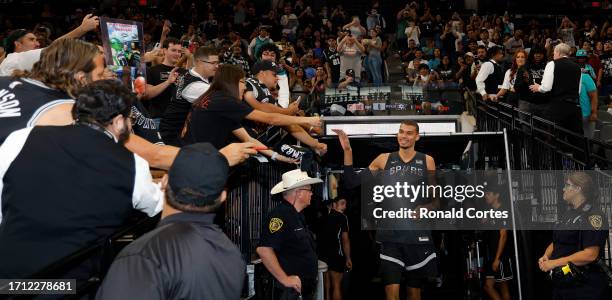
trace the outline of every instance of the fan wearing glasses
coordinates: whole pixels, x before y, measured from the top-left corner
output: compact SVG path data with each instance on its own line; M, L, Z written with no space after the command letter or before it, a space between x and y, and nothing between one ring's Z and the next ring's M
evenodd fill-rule
M171 99L160 122L160 132L165 143L174 146L181 146L178 137L193 103L198 99L209 89L213 77L219 66L219 57L216 49L208 47L199 47L194 54L194 67L188 71L185 75L179 76L176 80L176 90Z

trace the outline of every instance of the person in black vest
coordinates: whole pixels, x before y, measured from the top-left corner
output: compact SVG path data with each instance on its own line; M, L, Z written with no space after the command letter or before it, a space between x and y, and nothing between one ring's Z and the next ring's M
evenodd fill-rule
M309 177L307 173L298 169L282 174L282 181L272 188L271 195L282 194L283 198L282 203L270 212L262 226L260 243L256 250L266 268L274 277L273 299L296 299L313 300L316 288L318 265L315 242L312 234L308 228L302 211L310 205L312 194L312 185L322 183L322 179Z
M477 92L481 95L483 100L497 101L497 95L504 81L504 71L502 66L500 65L504 58L504 53L501 47L493 46L488 51L488 55L490 60L482 64L477 76L476 77Z
M121 227L135 208L152 217L162 209L162 194L159 186L153 183L147 162L136 154L131 153L122 145L129 136L130 128L129 113L135 96L116 81L102 80L83 88L79 93L73 111L76 123L64 126L43 126L29 127L13 132L0 148L0 191L1 210L0 233L0 278L24 278L54 262L90 244L108 236Z
M400 285L405 275L408 299L415 300L421 300L421 289L427 281L433 281L437 276L436 254L431 230L376 230L376 240L381 243L380 256L381 261L380 271L385 289L386 299L399 299L400 291ZM373 160L366 170L366 174L356 174L353 165L353 156L349 138L343 130L332 130L337 134L344 153L344 181L347 188L353 188L361 184L360 180L369 174L388 176L398 181L405 179L414 182L420 182L429 178L429 173L435 170L435 160L430 156L414 150L415 144L420 139L418 122L410 120L401 122L397 136L399 147L398 152L388 153L383 153ZM432 201L428 203L420 203L419 207L430 210L439 207L438 201Z
M581 71L579 65L572 61L569 57L571 50L570 46L564 43L555 46L553 54L553 60L546 65L541 84L535 83L529 87L532 92L546 93L549 105L548 114L549 119L561 126L580 134L582 133L582 119L578 102Z
M161 221L157 228L133 242L121 251L111 266L97 294L96 299L216 299L220 300L240 298L246 267L239 250L213 221L217 210L222 206L228 194L224 190L230 167L240 162L231 156L239 156L243 153L250 155L257 153L252 143L232 144L232 155L221 155L210 143L199 143L186 146L181 149L168 173L162 180L165 202Z
M166 110L160 123L160 132L165 143L169 145L180 146L179 136L184 126L186 118L194 102L207 91L210 85L210 81L218 68L220 61L216 49L207 47L199 47L194 54L194 62L195 66L185 74L177 79L176 86L176 90Z

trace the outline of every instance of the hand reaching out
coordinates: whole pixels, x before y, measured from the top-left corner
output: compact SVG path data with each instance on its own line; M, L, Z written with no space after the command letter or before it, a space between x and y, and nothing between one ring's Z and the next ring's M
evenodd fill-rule
M352 150L349 139L346 133L341 129L332 129L332 131L336 133L338 136L339 141L342 147L343 151L350 151Z

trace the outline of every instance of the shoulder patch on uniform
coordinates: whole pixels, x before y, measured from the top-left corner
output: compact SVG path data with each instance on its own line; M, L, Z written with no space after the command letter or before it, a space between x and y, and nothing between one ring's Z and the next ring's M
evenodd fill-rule
M281 219L277 218L272 218L269 223L269 227L270 233L274 233L281 229L283 225L283 221Z
M600 215L592 215L588 217L589 222L592 227L597 230L601 229L603 222L602 216Z

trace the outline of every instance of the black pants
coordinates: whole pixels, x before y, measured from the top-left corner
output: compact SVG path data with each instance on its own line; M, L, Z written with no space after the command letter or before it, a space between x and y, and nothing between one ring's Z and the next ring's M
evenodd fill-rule
M315 295L317 286L317 280L310 280L301 278L301 299L299 293L295 289L291 288L286 288L276 280L273 280L273 294L271 299L276 300L296 300L300 299L305 300L314 300Z
M555 286L553 289L553 300L599 300L610 299L608 294L607 298L605 294L606 293L607 279L604 273L600 272L589 272L587 275L588 280L583 284L573 287L563 287Z
M551 113L550 120L554 122L558 125L575 133L581 136L582 134L582 118L579 105L575 103L571 102L567 100L560 100L558 101L553 101L550 106Z

